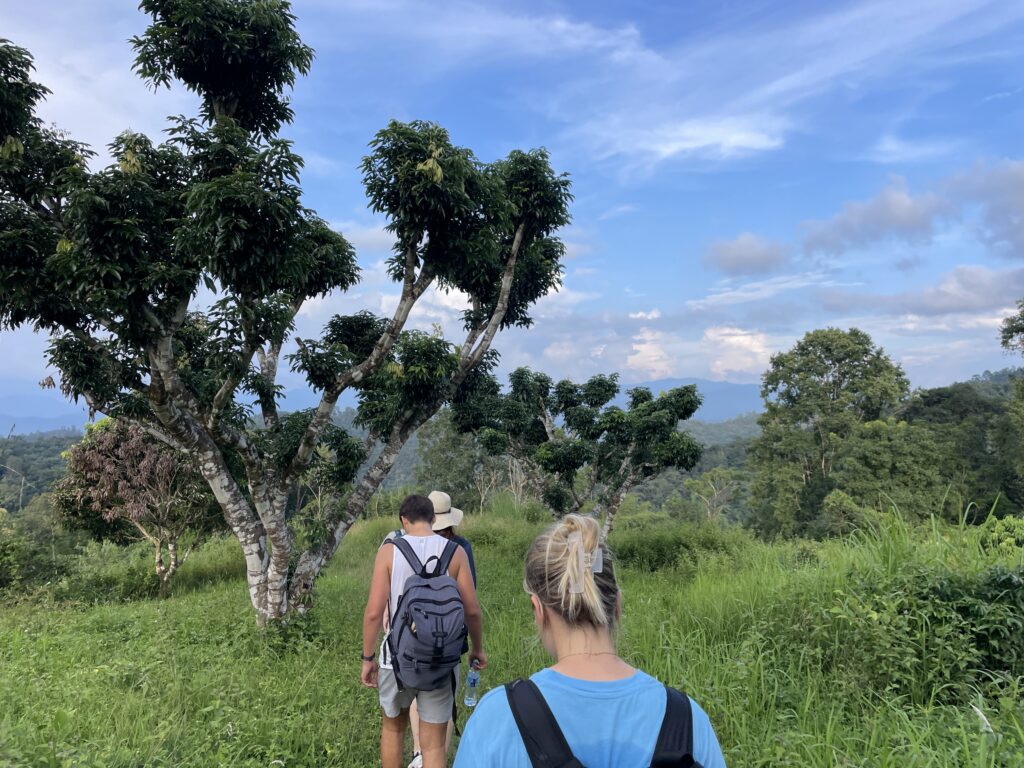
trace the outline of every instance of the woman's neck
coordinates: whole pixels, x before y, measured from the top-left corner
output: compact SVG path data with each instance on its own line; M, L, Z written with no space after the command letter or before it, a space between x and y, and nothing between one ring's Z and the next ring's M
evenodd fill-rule
M555 631L552 638L555 660L552 669L566 676L591 681L610 681L623 679L632 676L636 670L618 657L614 641L610 633L604 630L569 629L565 628L561 631Z

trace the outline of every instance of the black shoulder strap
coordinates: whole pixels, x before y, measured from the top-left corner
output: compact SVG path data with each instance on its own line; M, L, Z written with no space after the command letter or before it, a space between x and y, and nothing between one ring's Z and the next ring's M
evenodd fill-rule
M692 755L693 745L692 710L688 695L666 685L666 708L650 768L700 768L700 764L695 761Z
M437 566L436 575L446 574L453 558L456 553L459 546L455 541L448 541L439 559Z
M424 567L409 543L402 537L397 537L389 540L403 555L416 574L422 574Z
M584 768L575 757L543 696L535 684L529 680L519 679L504 686L511 710L533 768Z

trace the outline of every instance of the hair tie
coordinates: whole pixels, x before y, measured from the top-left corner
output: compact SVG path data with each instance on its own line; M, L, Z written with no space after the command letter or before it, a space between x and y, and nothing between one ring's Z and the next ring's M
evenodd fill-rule
M588 553L584 550L581 532L576 531L567 536L567 547L571 547L573 544L577 544L578 569L570 580L569 591L573 594L582 594L584 590L582 581L584 573L589 571L593 574L603 572L603 551L598 543L593 552Z

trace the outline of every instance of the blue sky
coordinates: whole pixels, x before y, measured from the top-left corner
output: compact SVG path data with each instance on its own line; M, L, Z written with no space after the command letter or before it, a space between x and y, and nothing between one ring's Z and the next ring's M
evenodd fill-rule
M514 149L547 146L557 169L570 172L574 183L573 224L562 233L569 249L564 289L537 307L535 328L505 333L497 342L506 369L524 363L561 377L619 370L625 382L682 376L755 382L774 352L788 347L807 330L828 325L862 327L903 364L915 386L932 386L1014 363L998 346L998 323L1024 294L1024 4L1018 0L839 2L425 2L414 0L296 0L302 36L318 51L312 74L293 93L297 120L286 132L308 160L303 180L307 201L357 245L366 278L355 291L306 305L299 332L311 335L331 314L364 308L387 312L398 294L379 266L390 246L381 221L366 209L357 166L371 136L391 118L435 120L485 161ZM127 38L145 27L145 18L126 2L50 0L44 3L0 6L1 33L35 53L39 79L53 90L42 115L100 148L125 127L158 135L165 114L194 112L194 97L179 90L151 93L131 73ZM43 339L21 330L0 335L0 396L32 391L44 372ZM461 296L429 294L412 319L421 328L438 322L455 339Z

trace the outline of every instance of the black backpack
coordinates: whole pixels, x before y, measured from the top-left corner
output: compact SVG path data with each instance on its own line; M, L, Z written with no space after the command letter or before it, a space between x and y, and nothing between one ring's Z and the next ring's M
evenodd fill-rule
M533 768L585 768L573 754L547 703L536 684L529 680L519 679L505 686L510 707ZM665 685L667 699L665 712L650 768L702 768L693 758L692 711L688 695Z
M411 688L426 691L433 690L454 682L454 671L459 663L466 632L463 602L455 581L447 572L458 545L450 540L439 557L433 557L423 564L403 536L387 540L402 553L413 569L413 574L406 579L397 607L391 617L391 627L387 639L387 649L399 689Z

